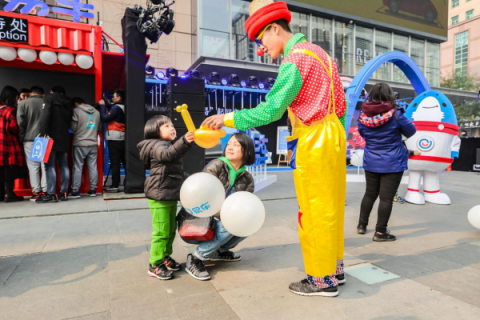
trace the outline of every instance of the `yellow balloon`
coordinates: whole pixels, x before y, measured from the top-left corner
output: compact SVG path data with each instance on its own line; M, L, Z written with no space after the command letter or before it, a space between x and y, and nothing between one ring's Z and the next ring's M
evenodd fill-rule
M184 120L189 131L194 132L195 136L194 140L197 145L201 147L206 149L215 147L219 143L220 139L226 137L226 131L222 129L218 130L213 130L207 127L203 126L196 130L193 121L190 115L188 110L188 106L185 104L174 109L181 114Z

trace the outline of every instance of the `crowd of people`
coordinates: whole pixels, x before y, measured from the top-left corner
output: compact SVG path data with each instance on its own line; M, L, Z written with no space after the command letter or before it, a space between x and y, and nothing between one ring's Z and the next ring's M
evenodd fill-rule
M89 175L89 196L95 196L98 183L97 157L98 143L98 132L102 130L102 122L107 124L106 136L111 160L112 184L106 191L117 192L120 182L120 163L125 164L124 158L125 122L124 106L125 94L123 90L115 90L113 98L113 105L107 106L104 100L100 101L97 108L87 104L81 97L69 98L62 86L54 86L47 95L40 86L18 90L11 86L5 86L1 92L0 99L0 202L17 202L25 199L14 192L14 183L16 179L29 178L32 191L31 201L41 204L62 201L66 201L70 198L80 198L80 191L84 163L87 163ZM41 162L29 160L36 137L45 137L53 140L53 146L47 162ZM71 151L73 167L72 175L68 163L68 155ZM57 190L57 167L60 174L60 188ZM71 194L67 193L71 187Z

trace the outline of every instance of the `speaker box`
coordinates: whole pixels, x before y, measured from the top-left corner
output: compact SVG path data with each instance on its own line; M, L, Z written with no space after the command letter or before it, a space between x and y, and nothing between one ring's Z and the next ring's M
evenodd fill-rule
M170 117L175 128L186 128L186 125L181 114L175 111L172 111ZM204 113L194 112L190 112L191 117L194 123L196 128L200 127L205 118L205 114Z
M187 94L171 93L168 98L170 109L174 111L175 108L184 104L188 104L188 110L191 112L200 112L205 113L205 95L203 94L200 95L196 94Z
M169 93L191 94L194 95L205 95L205 81L202 79L188 78L174 77L170 77L168 85L168 89Z
M190 175L202 171L205 166L205 149L201 148L194 144L193 146L182 159L184 171ZM177 131L177 138L179 139L183 137L187 133L187 129L183 128L179 128Z

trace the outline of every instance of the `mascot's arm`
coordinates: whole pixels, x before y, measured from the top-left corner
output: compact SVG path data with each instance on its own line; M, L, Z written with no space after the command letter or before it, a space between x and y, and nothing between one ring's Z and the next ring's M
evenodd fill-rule
M458 136L454 136L453 141L452 139L451 152L451 157L454 158L459 158L459 152L461 144L461 140Z
M240 111L236 111L225 115L224 121L226 126L239 129L245 131L251 128L266 125L280 119L290 105L296 98L302 87L303 83L300 72L295 64L288 62L284 62L280 67L278 77L273 87L266 97L266 101L251 109L245 109Z

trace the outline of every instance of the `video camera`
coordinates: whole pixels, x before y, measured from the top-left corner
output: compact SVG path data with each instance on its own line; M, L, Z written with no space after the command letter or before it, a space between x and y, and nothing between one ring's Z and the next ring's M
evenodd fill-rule
M174 11L170 7L176 2L173 0L168 4L166 4L166 0L148 0L146 9L136 5L134 10L139 13L139 19L137 22L137 27L142 34L153 43L156 43L160 37L162 33L169 34L172 32L175 25L174 16Z

